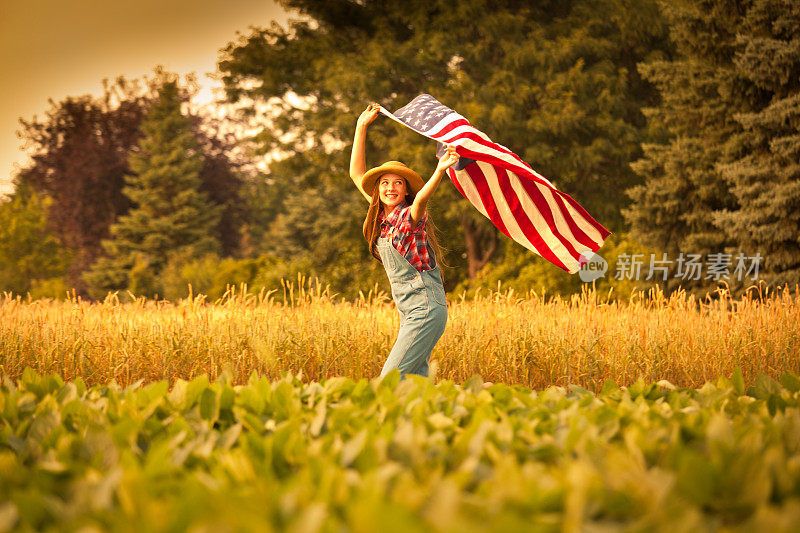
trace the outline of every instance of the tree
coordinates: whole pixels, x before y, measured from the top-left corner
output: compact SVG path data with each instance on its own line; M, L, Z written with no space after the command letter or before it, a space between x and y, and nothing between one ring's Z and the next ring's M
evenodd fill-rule
M717 214L715 222L737 246L751 256L757 253L765 258L761 278L773 285L800 283L800 146L800 4L787 0L756 0L748 10L742 21L736 41L737 51L733 64L736 72L752 86L752 94L758 95L752 112L734 116L744 133L731 139L729 150L737 158L731 163L720 166L720 170L739 206L737 210L723 210Z
M129 209L129 201L121 192L127 167L126 155L139 136L138 128L147 106L143 97L137 97L130 93L130 87L121 82L113 87L106 86L104 98L98 99L88 96L68 98L57 104L51 101L45 120L20 121L23 129L17 134L23 138L32 154L33 163L15 177L16 189L29 185L54 200L48 215L48 226L73 253L74 259L69 270L69 277L74 287L83 293L83 285L79 276L94 260L100 252L100 240L107 236L108 227L118 215ZM113 102L117 96L122 96L117 106Z
M270 167L277 198L316 189L328 200L324 219L316 224L317 238L283 244L315 253L308 246L336 234L336 247L344 247L361 264L369 264L369 256L360 236L360 221L365 207L346 175L355 118L368 102L376 101L393 110L425 91L462 113L493 139L508 146L578 200L600 221L618 231L623 222L619 212L627 200L616 193L639 180L627 165L639 155L645 121L638 108L644 103L654 103L655 92L637 73L635 63L664 48L665 30L654 2L545 1L534 3L473 1L453 3L440 1L376 2L286 0L284 6L298 11L305 18L291 22L289 28L260 29L228 46L219 64L229 100L271 102L276 112L255 141L263 151L279 151L288 157ZM456 191L442 186L430 208L452 250L447 259L455 268L449 286L466 276L473 276L499 249L496 232ZM371 125L367 149L369 166L388 159L401 159L424 176L436 167L433 143L384 119ZM287 225L287 216L309 216L280 201L270 222ZM279 247L278 239L293 239L289 231L273 237L265 246ZM334 265L316 261L326 272Z
M38 194L28 186L17 188L12 196L0 204L0 282L0 290L23 294L34 288L37 282L59 278L65 274L69 256L64 253L63 247L58 238L46 228L47 212L52 203L52 199Z
M143 80L130 80L120 77L113 83L104 82L104 93L99 99L91 96L69 97L57 103L50 100L50 108L43 119L22 120L18 135L31 153L32 163L14 177L17 187L28 183L38 192L54 199L48 214L48 226L72 253L74 258L69 268L68 281L82 295L87 296L85 284L80 276L103 252L101 241L108 238L110 225L131 208L130 201L122 192L129 169L128 154L134 148L141 135L141 122L155 99L160 85L175 76L157 68L155 77ZM234 143L217 134L209 120L191 114L192 128L203 152L203 166L200 172L202 190L207 193L214 204L225 206L216 232L221 242L223 255L239 254L240 242L239 228L247 217L243 198L239 195L243 180L238 164L227 155ZM186 87L181 98L188 99L191 93Z
M800 214L800 189L797 166L797 100L800 63L797 47L797 2L778 0L705 0L662 3L676 50L675 59L650 61L639 66L644 76L659 88L662 103L647 110L651 129L651 141L643 146L645 156L632 166L644 179L644 184L628 190L634 205L625 213L637 238L675 259L681 253L729 259L728 266L735 291L740 283L733 275L739 255L765 257L769 281L797 281L800 264L797 231ZM680 284L700 294L709 289L707 274L695 282L673 277L667 285L668 290Z
M138 143L138 149L131 152L128 162L133 173L127 176L123 192L135 206L111 226L112 239L102 242L107 255L99 260L84 277L94 297L99 297L109 290L131 288L131 284L145 295L153 297L158 290L156 278L172 254L190 257L200 257L205 254L219 252L219 242L215 235L221 208L210 203L206 194L199 190L201 184L199 173L203 165L202 155L191 128L191 120L181 114L181 99L176 81L167 81L159 91L159 97L142 124L142 137Z

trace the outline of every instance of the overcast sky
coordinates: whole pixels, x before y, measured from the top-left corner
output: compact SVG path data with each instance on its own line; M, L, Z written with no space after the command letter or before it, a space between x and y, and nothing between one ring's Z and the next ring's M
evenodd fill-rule
M152 74L155 65L163 65L167 70L181 74L196 71L200 84L209 87L213 84L204 74L214 71L220 50L236 38L236 31L247 34L250 26L266 27L273 19L285 24L286 14L271 0L0 0L0 144L0 195L9 191L14 165L26 162L16 133L19 118L43 117L48 98L59 101L67 96L102 93L102 78L113 79L121 75L135 79Z

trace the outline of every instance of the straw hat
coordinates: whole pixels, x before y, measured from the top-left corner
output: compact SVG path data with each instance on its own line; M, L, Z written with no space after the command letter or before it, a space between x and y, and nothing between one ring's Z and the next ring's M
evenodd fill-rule
M415 194L424 186L424 182L418 174L399 161L388 161L377 167L371 169L366 172L362 179L362 188L367 194L371 196L380 177L385 174L396 174L406 179L408 185L409 193Z

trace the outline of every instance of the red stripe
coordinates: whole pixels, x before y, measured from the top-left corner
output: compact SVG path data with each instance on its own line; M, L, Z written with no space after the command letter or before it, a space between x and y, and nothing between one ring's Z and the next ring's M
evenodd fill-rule
M572 233L572 236L565 235L559 230L555 220L556 214L553 213L547 200L535 184L530 182L529 180L521 179L517 176L520 184L526 192L544 218L548 226L559 241L566 247L572 258L578 261L580 258L580 253L574 248L573 239L583 245L589 247L597 247L597 245L582 232L568 214L566 216L562 211L559 213L566 222ZM557 203L558 203L558 195L554 195Z
M514 218L527 238L536 248L544 258L568 272L569 270L564 263L546 242L535 227L521 203L517 194L513 189L505 169L494 167L499 187ZM544 217L554 234L576 260L580 256L575 251L571 244L558 234L551 222L552 218L547 204L543 206L534 200L540 213Z
M563 196L568 196L556 190L553 196L561 212L576 240L594 251L600 248L575 222L572 214L567 209L565 205ZM606 238L610 232L601 226L600 227L607 232L606 236L601 234L602 239ZM584 210L584 219L588 218L591 219Z
M600 233L602 240L612 233L600 224L576 201L569 195L556 189L542 177L535 173L532 168L513 152L470 131L466 131L447 139L439 139L459 126L466 126L476 132L480 132L463 117L452 122L434 135L426 135L442 142L451 142L458 139L467 138L483 146L489 147L513 157L522 165L518 167L489 154L484 154L480 157L472 157L480 153L459 146L459 150L469 152L470 158L491 163L495 166L499 166L514 173L534 180L546 186L555 192L554 196L562 213L569 223L572 219L562 201L567 202L593 227ZM600 248L593 240L575 225L571 223L570 228L581 243L595 251Z
M515 153L508 149L491 141L489 141L471 131L463 131L446 139L438 138L438 135L433 137L446 144L451 144L455 141L460 139L467 138L477 143L514 157L516 159L522 164L527 166L527 164L518 157Z
M566 209L561 198L562 192L555 189L549 188L547 189L553 193L553 198L559 209L560 214L572 233L572 237L567 236L562 234L555 223L555 215L541 190L537 187L535 183L525 178L520 178L517 174L512 173L518 180L520 184L545 218L546 221L556 237L566 246L575 260L579 260L580 255L574 247L572 243L573 239L584 246L594 250L599 249L599 247L575 222L572 216ZM496 169L500 167L495 166Z
M553 188L553 185L543 177L535 173L528 165L523 162L512 152L507 152L518 160L521 164L515 164L507 161L497 156L484 152L475 151L462 145L457 147L457 152L462 155L466 155L465 151L473 155L478 154L479 157L468 156L470 158L491 163L496 166L501 166L506 169L517 174L523 173L528 177L548 187ZM491 143L481 140L480 144L487 146ZM476 140L471 137L470 140Z
M558 198L568 202L583 218L599 232L603 240L611 234L611 232L594 219L582 206L569 195L559 191ZM593 252L597 250L593 248Z
M503 222L495 203L494 199L484 176L478 165L471 164L464 168L478 192L486 212L493 224L507 236L513 240Z
M514 165L508 163L499 158L480 152L476 152L459 146L459 154L466 157L479 161L486 162L510 171L520 176L531 179L546 186L555 192L555 198L562 198L567 201L585 218L586 222L593 226L601 235L603 239L611 233L608 230L598 223L567 194L557 190L547 183L543 182L527 169L521 169ZM600 246L591 241L591 250L596 251ZM524 184L525 180L519 180Z
M466 198L466 195L458 179L456 171L451 167L447 169L447 171L449 176L451 180L461 195Z
M448 133L454 129L463 125L470 126L469 122L465 119L461 118L453 121L439 131L435 134L431 135L427 134L426 135L433 138L437 138Z

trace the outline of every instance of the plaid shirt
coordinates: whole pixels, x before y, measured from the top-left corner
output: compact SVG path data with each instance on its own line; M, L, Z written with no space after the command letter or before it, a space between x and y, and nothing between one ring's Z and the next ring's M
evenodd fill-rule
M428 215L426 211L416 226L412 228L410 206L403 200L385 219L382 208L379 212L378 219L381 230L381 237L389 238L396 250L419 272L432 269L430 256L428 252L425 227Z

